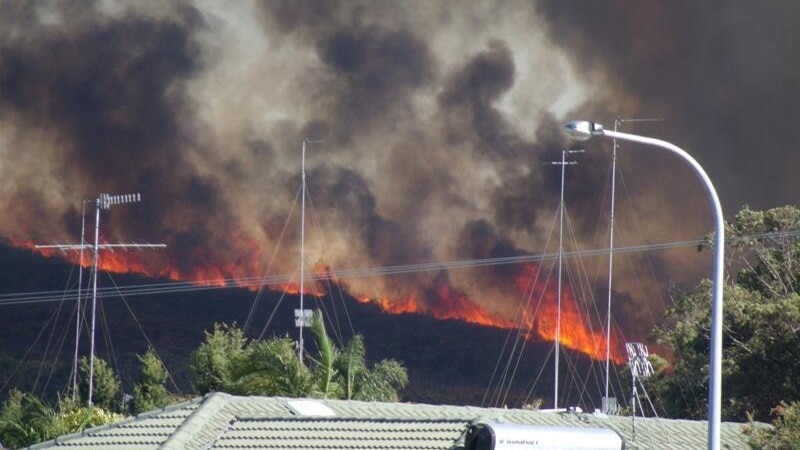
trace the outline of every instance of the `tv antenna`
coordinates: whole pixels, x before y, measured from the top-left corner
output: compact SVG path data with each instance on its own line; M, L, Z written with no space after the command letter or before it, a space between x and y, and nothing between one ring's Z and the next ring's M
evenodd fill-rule
M631 397L632 419L632 433L634 441L636 433L635 425L636 407L637 401L641 405L636 382L638 378L641 385L641 379L645 379L653 375L654 369L649 360L649 353L646 345L642 343L628 342L626 346L631 376ZM641 411L645 412L643 406Z
M97 280L100 250L108 250L121 249L125 251L132 249L140 250L147 249L166 248L166 244L160 243L156 244L148 243L111 243L99 244L100 216L100 210L110 210L111 206L124 204L137 203L141 201L140 193L128 194L118 194L114 195L103 193L95 200L84 200L83 205L81 233L81 244L34 245L36 249L55 249L65 251L80 250L79 263L80 268L79 277L79 283L82 283L83 261L83 250L88 249L92 250L94 255L92 269L92 301L90 358L87 405L91 407L93 403L93 387L95 348L96 312L97 296ZM85 211L86 203L95 202L95 223L94 244L87 244L85 240ZM77 369L78 348L80 329L80 312L81 294L79 285L78 294L78 311L76 322L76 334L75 357L73 365L73 399L77 390Z

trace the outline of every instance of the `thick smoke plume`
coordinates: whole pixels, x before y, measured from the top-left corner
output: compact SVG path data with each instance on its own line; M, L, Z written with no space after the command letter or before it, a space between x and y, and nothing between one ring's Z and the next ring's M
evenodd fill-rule
M667 120L641 131L667 137L694 152L710 171L730 212L745 202L760 206L797 200L788 171L800 163L800 153L791 151L794 113L792 94L800 89L797 58L790 58L798 6L789 1L760 6L747 2L674 3L521 1L475 2L272 1L254 2L46 2L6 1L0 21L0 194L2 234L15 242L73 242L79 237L82 200L102 193L142 192L143 204L118 207L104 217L104 239L164 241L169 247L162 255L137 255L150 273L184 279L295 272L299 237L297 217L301 141L325 140L308 146L307 175L310 197L307 260L336 268L372 267L440 260L495 257L554 251L553 222L558 204L560 167L545 164L560 158L560 150L571 145L560 134L561 123L571 118L596 118L611 127L616 117L661 117ZM702 190L681 164L648 151L629 155L622 146L620 165L623 172L619 245L701 238L711 227ZM640 336L657 317L666 279L691 280L708 267L709 256L692 251L632 256L618 265L618 296L627 299L618 319ZM566 193L573 240L583 249L606 246L610 145L593 142L578 166L569 166ZM448 274L447 283L490 311L510 315L519 300L513 266ZM428 293L442 278L434 273L390 278L343 280L356 295L437 301ZM600 283L605 261L590 260L589 278Z

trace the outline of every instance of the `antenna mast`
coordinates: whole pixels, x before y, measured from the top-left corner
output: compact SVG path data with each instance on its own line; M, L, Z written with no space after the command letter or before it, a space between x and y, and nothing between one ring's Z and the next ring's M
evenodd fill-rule
M78 365L79 347L81 323L81 319L82 293L81 295L83 272L83 253L85 246L85 212L87 200L82 201L82 218L80 243L78 285L77 293L76 312L76 322L75 345L72 374L72 379L73 383L72 390L72 400L76 401L78 386Z
M616 137L612 140L612 161L610 215L609 228L609 253L608 276L607 314L606 329L606 349L605 372L605 394L601 403L601 409L605 414L615 413L619 410L616 398L612 400L609 396L610 356L611 328L612 279L613 275L614 227L615 229L615 196L616 174L617 152L618 146ZM616 133L619 127L625 122L655 122L664 121L664 119L642 118L635 118L629 119L619 118L615 118L614 123L614 132Z
M606 349L605 372L605 392L601 403L602 411L606 414L617 411L616 401L612 402L609 396L610 353L611 319L612 285L613 263L614 234L615 218L615 195L616 173L617 151L617 142L615 137L612 144L612 162L611 191L609 233L609 253L608 276L607 318L606 327ZM615 133L622 119L615 119L614 124Z
M100 250L119 248L125 250L131 247L138 249L147 248L165 248L166 244L135 243L99 244L100 210L109 210L111 206L121 204L136 203L141 201L141 194L135 194L123 194L117 195L101 194L95 201L95 231L94 242L91 246L85 243L84 234L84 224L82 220L81 243L77 245L73 244L57 245L35 245L36 249L57 249L62 251L81 250L79 263L82 272L82 260L83 250L91 248L94 253L92 272L93 280L90 356L87 405L91 407L93 403L93 388L95 344L97 290L97 282ZM73 383L73 397L77 388L77 366L78 338L80 327L78 323L76 334L76 346L74 367L75 371L75 377ZM78 303L80 306L80 286L78 292ZM85 204L92 200L84 200L84 217L85 215Z
M562 157L560 162L550 162L554 165L561 165L561 182L559 212L560 216L559 220L560 224L559 236L558 259L557 316L555 344L554 359L554 409L558 409L559 377L560 342L561 320L562 286L563 244L564 200L565 174L565 169L567 165L577 165L578 161L566 161L566 154L582 153L584 150L562 150Z
M303 331L304 327L310 326L311 318L313 310L304 310L304 252L305 230L305 217L306 181L305 161L306 159L306 144L324 142L320 140L311 140L305 139L302 143L301 170L301 235L299 265L299 309L295 310L295 324L299 328L298 345L297 353L299 361L303 363L304 353L304 346Z
M303 329L306 324L304 305L304 251L305 229L305 209L306 187L305 159L306 151L306 139L302 144L301 180L301 238L300 255L299 294L300 298L299 321L298 358L302 363L304 354Z

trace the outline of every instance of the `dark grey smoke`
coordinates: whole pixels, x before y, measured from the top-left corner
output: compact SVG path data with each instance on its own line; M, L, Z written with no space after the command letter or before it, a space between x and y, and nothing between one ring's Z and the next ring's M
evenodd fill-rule
M614 117L664 117L668 121L625 130L657 134L688 148L707 166L730 213L745 201L760 207L798 200L792 170L800 161L793 149L794 99L800 78L792 49L798 7L792 2L736 3L542 2L454 2L262 1L253 5L180 2L6 2L0 24L0 200L5 214L0 221L5 236L20 241L75 241L79 229L82 199L102 193L142 192L143 204L116 208L103 219L105 239L166 241L170 248L161 256L147 257L151 273L193 277L216 269L222 277L261 274L271 259L273 273L289 273L297 268L300 149L302 139L323 139L306 150L310 198L307 260L338 268L370 267L461 258L482 258L554 251L553 222L558 205L560 167L546 164L559 159L562 148L576 147L559 132L564 120L587 116L611 125ZM699 238L711 228L702 191L682 164L656 152L626 152L620 154L619 245ZM435 305L431 287L444 284L494 312L515 310L514 268L502 267L475 271L345 281L353 293L394 299L414 295ZM567 169L566 195L571 249L606 246L610 145L596 142ZM693 252L632 256L619 264L619 289L631 311L654 302L669 278L692 282L706 271L709 256ZM590 277L602 286L604 259L588 261ZM632 331L643 335L649 324L639 322Z
M54 26L33 23L19 36L4 36L0 53L0 104L5 115L24 133L48 133L57 141L52 147L32 149L40 160L37 166L23 168L30 183L16 185L11 195L24 205L19 215L26 218L30 236L44 242L54 238L53 227L65 226L76 238L80 228L79 206L70 203L61 223L51 213L41 214L29 210L32 204L52 208L42 185L34 182L51 165L57 169L57 180L70 198L93 197L102 192L141 192L145 201L143 205L117 208L112 215L104 216L106 235L116 228L125 236L133 236L168 242L169 262L184 273L190 273L197 264L213 264L213 259L219 258L211 248L224 248L229 236L220 236L217 231L231 228L233 223L216 180L195 170L184 152L186 148L195 145L192 127L193 104L186 96L182 85L203 69L202 56L191 35L204 24L195 9L187 8L175 16L158 20L133 14L125 17L74 24L68 22ZM198 251L208 257L196 258Z
M318 42L318 53L321 60L335 74L335 80L329 87L338 92L331 111L336 117L335 127L345 144L358 137L352 135L368 130L374 122L403 120L403 116L411 113L406 102L415 89L429 81L433 67L427 47L418 37L405 30L391 31L373 27L351 29L343 28L332 31Z
M578 6L565 2L545 0L537 3L539 12L543 14L554 41L561 46L581 70L589 72L601 65L606 79L618 85L616 91L635 100L636 104L627 111L609 110L605 120L610 121L611 115L666 118L666 122L655 127L658 134L676 142L695 155L707 169L717 185L726 208L731 214L745 203L761 209L800 201L794 169L800 164L800 153L794 150L795 132L798 117L795 94L800 90L800 63L796 56L795 44L800 36L795 20L800 14L800 4L794 1L750 2L745 0L696 2L685 0L670 2L639 2L635 1L583 2Z

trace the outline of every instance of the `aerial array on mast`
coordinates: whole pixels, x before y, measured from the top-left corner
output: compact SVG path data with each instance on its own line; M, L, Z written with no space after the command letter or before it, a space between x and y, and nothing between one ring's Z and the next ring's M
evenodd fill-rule
M648 378L654 374L654 369L649 359L649 352L646 344L635 342L627 342L626 348L631 376L631 414L632 434L635 441L636 435L635 421L636 415L636 405L640 405L642 412L644 412L637 386L638 381L646 395L647 395L641 380Z
M88 389L87 405L92 406L95 350L96 308L98 295L97 280L100 250L113 249L117 248L125 250L132 248L139 250L145 249L165 248L166 244L140 243L99 244L100 216L100 210L109 210L111 206L141 202L141 194L137 193L129 194L113 194L101 193L95 201L95 223L94 244L87 244L85 238L85 205L93 200L84 200L80 244L35 245L36 249L57 249L63 251L70 251L79 250L81 253L79 257L79 284L82 283L83 261L83 250L92 250L94 255L92 269L92 281L93 285L92 294L91 334ZM80 323L81 317L80 310L81 296L79 287L77 299L78 307L76 323L75 352L73 366L73 400L77 391L78 351L80 332Z

